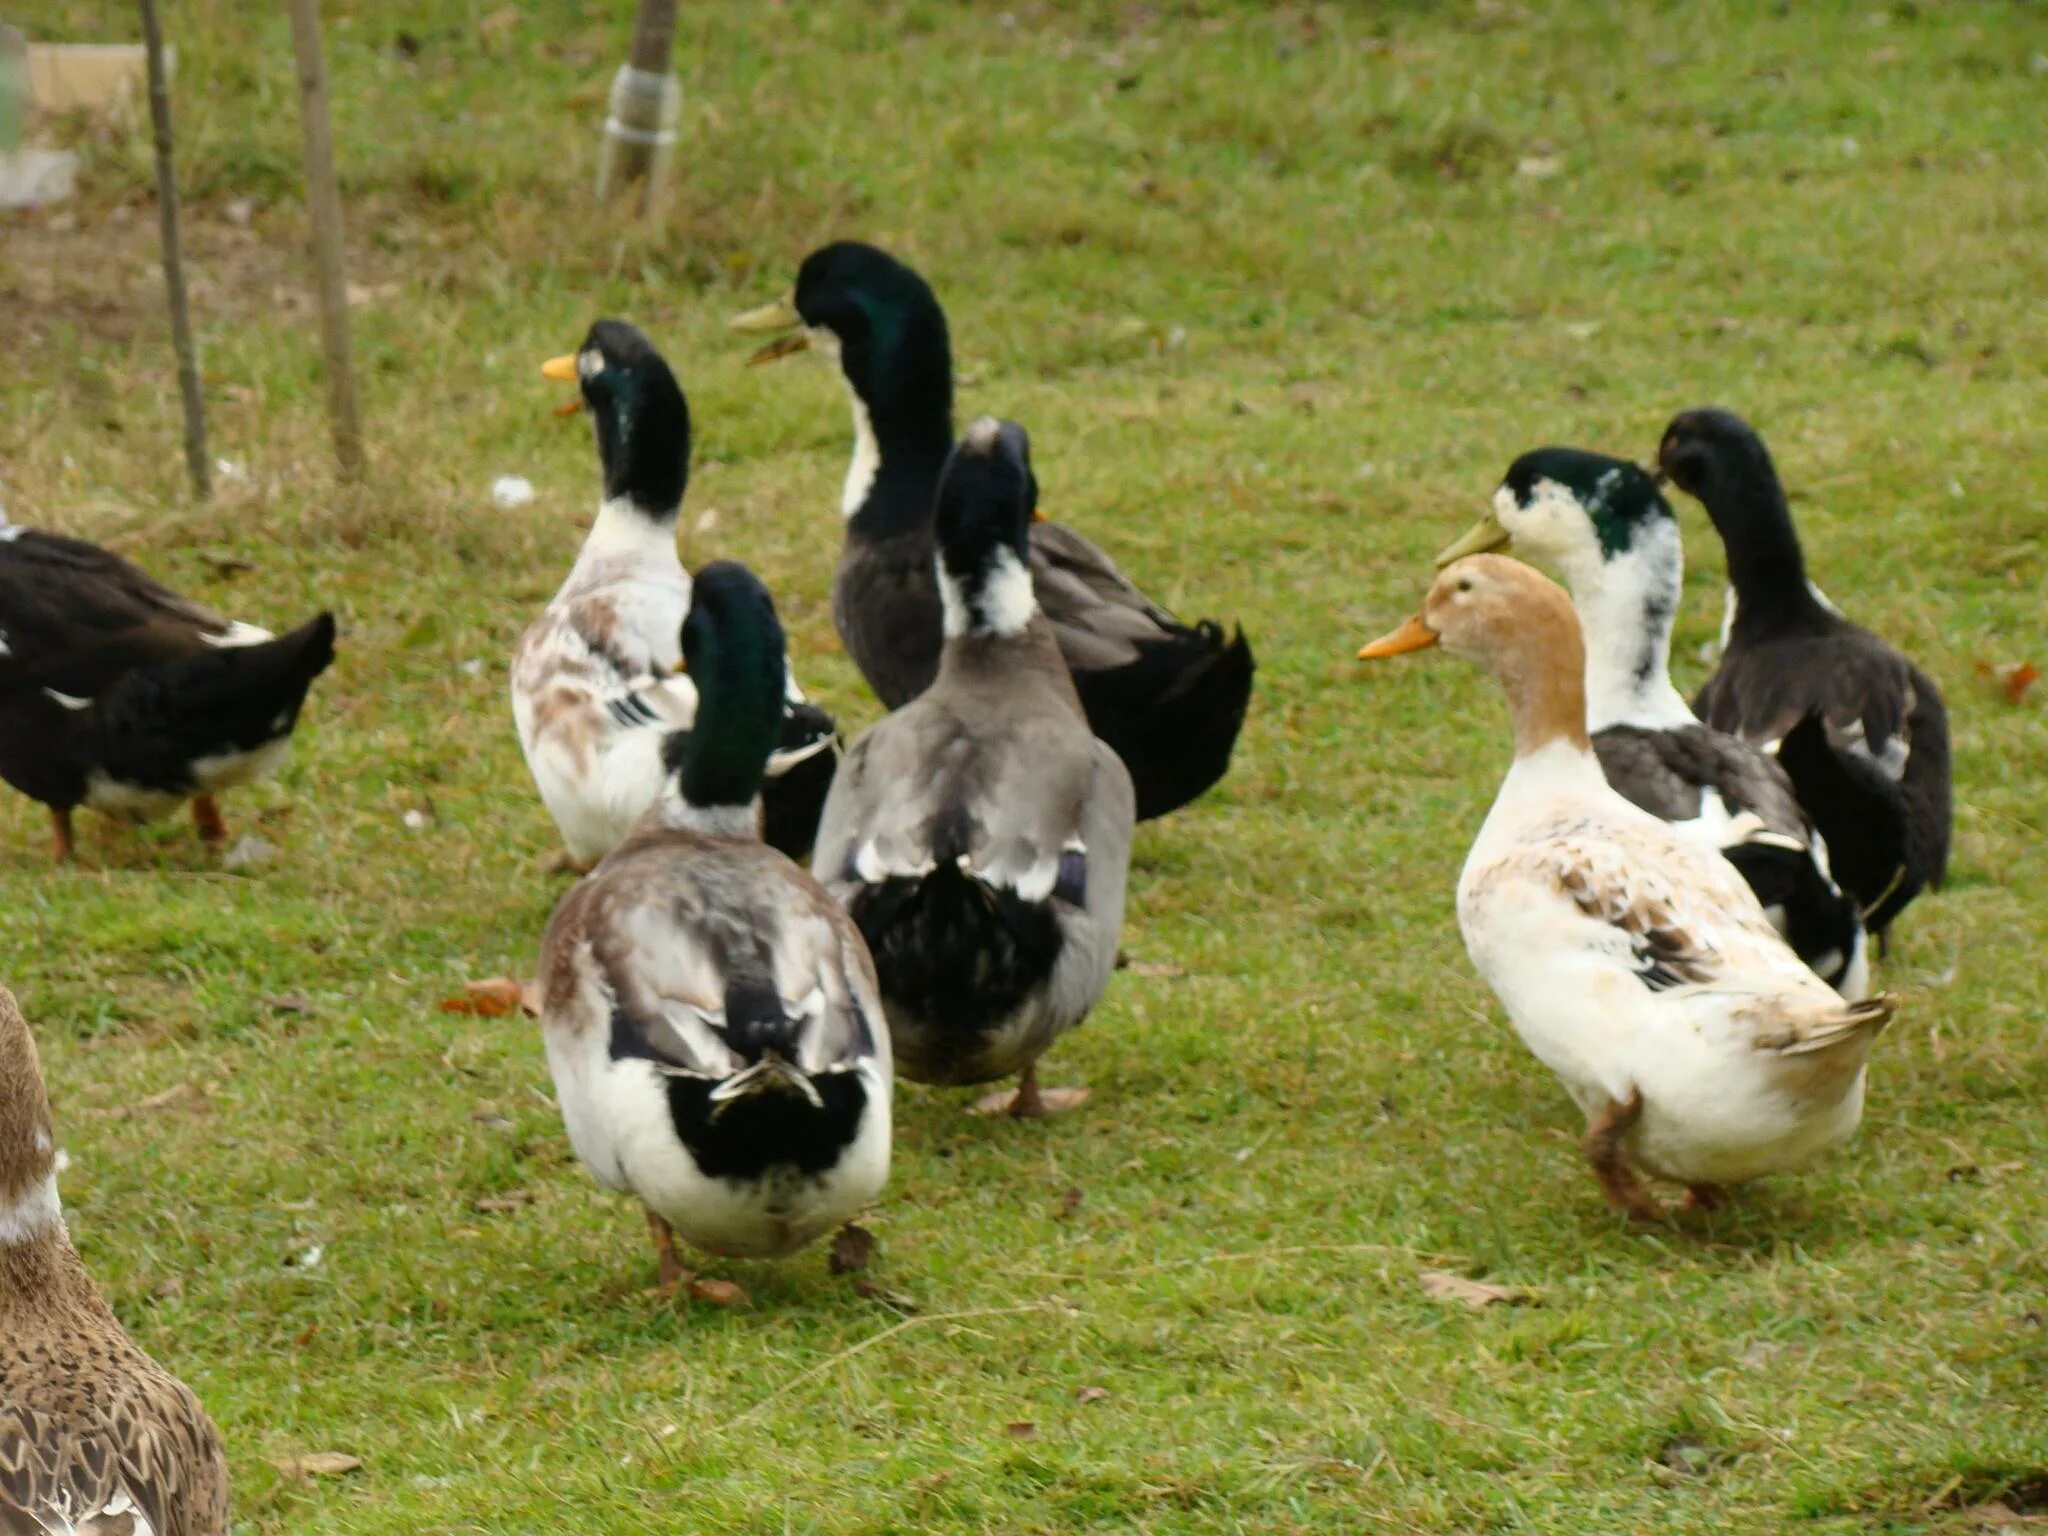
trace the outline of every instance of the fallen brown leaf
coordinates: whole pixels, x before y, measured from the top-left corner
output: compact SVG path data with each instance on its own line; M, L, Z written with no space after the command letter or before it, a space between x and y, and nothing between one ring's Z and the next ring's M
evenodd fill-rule
M524 1000L525 985L511 978L495 977L465 983L465 996L443 999L439 1006L442 1012L472 1014L485 1017L505 1017L521 1010Z
M285 1477L325 1477L342 1475L359 1470L362 1466L360 1459L349 1454L329 1451L271 1460L271 1464Z
M1072 1220L1080 1210L1084 1199L1083 1191L1078 1187L1069 1187L1062 1194L1059 1208L1055 1214L1055 1219L1065 1221Z
M312 1013L313 1004L301 994L291 993L265 998L262 1005L275 1013L296 1015Z
M1974 664L1975 673L2001 691L2009 704L2018 705L2022 703L2028 691L2041 675L2037 666L2028 660L2015 663L1996 663L1980 660Z
M473 1209L483 1213L505 1213L518 1210L532 1203L535 1197L530 1191L518 1190L503 1195L482 1197L473 1202Z
M742 1287L730 1281L695 1276L689 1283L689 1293L693 1299L709 1305L724 1308L751 1306L751 1299Z
M1535 1302L1535 1294L1524 1287L1503 1286L1475 1280L1446 1271L1424 1269L1418 1276L1423 1292L1432 1300L1459 1302L1471 1309L1479 1310L1495 1304L1521 1304Z
M1035 1438L1038 1429L1034 1421L1015 1421L1006 1425L1005 1430L1007 1437L1016 1440L1026 1440Z
M1099 1386L1092 1385L1081 1388L1076 1395L1077 1404L1086 1405L1106 1400L1112 1395L1107 1389Z
M828 1252L828 1270L833 1274L856 1273L867 1269L873 1258L877 1244L871 1233L856 1224L848 1223L834 1236Z
M1137 976L1164 978L1176 978L1186 975L1185 967L1168 962L1155 962L1133 961L1127 967L1131 974Z

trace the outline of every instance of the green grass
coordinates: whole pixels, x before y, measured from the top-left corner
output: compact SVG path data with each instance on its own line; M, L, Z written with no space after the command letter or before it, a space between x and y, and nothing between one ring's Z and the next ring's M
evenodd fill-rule
M37 1023L65 1144L73 1234L130 1328L198 1389L227 1433L243 1532L1923 1531L2048 1464L2048 1156L2042 692L2011 706L1976 667L2043 656L2048 17L2037 4L1165 6L685 3L678 55L688 95L673 209L655 230L620 230L588 206L604 86L625 45L626 5L329 0L328 32L375 476L359 491L331 481L311 312L288 30L273 4L172 6L190 246L216 453L246 467L208 507L183 497L144 133L73 126L88 189L77 208L0 225L0 493L14 518L101 538L193 592L271 625L332 605L345 632L285 774L228 807L281 851L251 873L218 873L182 824L137 834L88 821L77 869L50 867L38 808L0 798L0 970ZM1253 717L1226 785L1139 839L1123 974L1049 1074L1096 1088L1085 1115L1040 1128L971 1121L958 1094L904 1088L878 1280L919 1310L861 1297L821 1259L719 1266L756 1304L730 1313L656 1302L640 1219L572 1163L533 1024L437 1012L464 977L526 972L559 886L534 871L553 841L510 731L504 659L571 559L596 492L587 430L553 422L534 366L611 311L646 325L678 365L699 424L687 557L746 559L776 590L803 678L854 728L877 712L833 639L827 606L847 431L839 383L815 366L748 371L722 317L781 290L807 247L838 233L877 239L924 266L952 312L968 410L1012 414L1032 428L1047 503L1183 612L1242 618L1262 663ZM1451 887L1508 751L1489 684L1441 658L1359 673L1350 652L1403 615L1516 452L1552 441L1647 456L1672 411L1709 400L1744 410L1773 444L1828 593L1921 660L1949 692L1959 787L1953 883L1904 919L1881 979L1904 997L1853 1149L1681 1232L1628 1231L1599 1203L1562 1092L1519 1046L1460 950ZM1719 551L1690 503L1679 681L1694 685L1719 611ZM1541 1305L1471 1314L1422 1296L1430 1266L1534 1288ZM109 36L99 3L28 0L32 36ZM268 1461L316 1449L360 1455L353 1478L285 1482ZM539 501L499 512L487 486L503 470L531 475ZM200 1106L130 1110L188 1082Z

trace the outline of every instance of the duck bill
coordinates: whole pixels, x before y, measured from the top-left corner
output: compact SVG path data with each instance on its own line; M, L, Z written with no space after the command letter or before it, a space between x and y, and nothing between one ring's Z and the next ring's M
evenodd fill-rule
M1438 570L1466 556L1500 550L1509 546L1512 537L1493 513L1489 512L1476 522L1471 529L1435 556L1434 563Z
M566 354L546 360L540 367L541 376L548 381L574 383L579 381L576 354ZM584 408L580 393L554 408L553 414L564 417L576 414Z
M1439 635L1419 615L1411 617L1399 628L1362 647L1357 654L1359 660L1381 659L1433 647L1439 643Z
M789 294L771 303L733 317L728 323L730 328L741 332L756 333L776 331L790 333L774 337L749 357L747 366L756 366L807 350L810 344L808 334Z

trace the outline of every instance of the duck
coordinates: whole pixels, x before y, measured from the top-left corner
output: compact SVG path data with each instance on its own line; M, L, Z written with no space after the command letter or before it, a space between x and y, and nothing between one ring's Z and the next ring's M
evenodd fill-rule
M1828 855L1777 759L1754 744L1704 725L1672 684L1669 667L1671 632L1683 581L1683 546L1675 515L1651 473L1629 461L1575 448L1547 447L1518 456L1492 497L1491 508L1467 534L1436 556L1439 569L1468 554L1513 547L1563 574L1583 629L1587 662L1585 681L1590 739L1609 784L1636 805L1721 852L1748 880L1775 926L1812 969L1846 998L1861 999L1870 991L1869 956L1859 906L1829 875ZM1795 726L1795 732L1818 732L1817 721Z
M1514 760L1466 858L1457 884L1457 918L1470 958L1532 1053L1559 1078L1586 1121L1580 1146L1609 1203L1634 1219L1661 1220L1667 1213L1643 1178L1685 1186L1690 1207L1721 1206L1730 1186L1799 1167L1851 1138L1861 1118L1869 1051L1896 1009L1889 995L1848 1002L1830 988L1785 944L1742 875L1719 853L1632 803L1608 783L1587 731L1585 650L1578 619L1564 590L1529 566L1495 553L1455 559L1438 574L1418 615L1357 653L1367 661L1439 646L1492 672L1505 693L1513 726Z
M592 325L578 351L545 362L542 376L580 389L558 414L588 411L596 437L603 487L598 513L562 587L520 637L511 667L510 688L516 731L531 775L565 845L560 865L586 872L627 835L664 790L669 736L692 728L697 690L678 670L678 639L692 591L676 547L677 522L688 479L692 429L686 398L667 362L643 333L627 322L605 318ZM792 677L786 680L783 728L771 760L764 803L767 841L798 858L808 851L840 747L831 717L807 699Z
M836 360L850 395L854 429L852 459L840 500L846 534L832 587L833 618L843 645L885 708L898 709L923 692L937 677L943 640L941 598L933 571L935 491L953 443L953 376L947 320L930 285L911 267L873 246L849 241L826 245L805 257L789 296L733 319L739 330L783 332L752 355L757 364L808 350ZM1147 597L1101 549L1065 525L1046 520L1034 529L1029 563L1033 587L1095 734L1115 748L1135 780L1139 819L1151 820L1184 806L1223 778L1246 715L1256 663L1241 628L1229 636L1212 620L1187 625Z
M48 1096L30 1029L12 992L0 986L0 1532L150 1532L157 1536L225 1536L229 1528L229 1473L221 1436L194 1392L134 1344L71 1244L57 1189L58 1158Z
M336 625L325 611L283 636L230 618L172 591L120 556L90 542L12 523L0 514L0 778L48 809L57 860L75 859L74 813L81 805L128 824L158 819L189 802L198 834L209 846L224 843L228 829L217 796L269 776L282 764L311 684L334 660Z
M811 875L760 838L767 767L785 728L785 641L770 594L745 566L721 561L698 571L678 643L698 691L693 729L665 737L663 794L633 831L560 900L542 939L540 1027L567 1134L577 1156L601 1186L639 1199L655 1244L660 1286L670 1291L694 1278L676 1253L676 1238L714 1255L779 1259L848 1223L881 1193L890 1168L892 1049L873 963L853 921Z
M1026 434L1018 424L983 416L969 427L942 472L937 496L935 578L942 606L944 643L933 684L863 733L849 750L821 818L812 871L853 916L874 957L899 1069L912 1081L977 1085L1016 1074L1019 1084L981 1099L980 1111L1035 1119L1084 1103L1085 1087L1043 1088L1037 1080L1037 1061L1058 1037L1081 1023L1102 997L1116 962L1135 819L1135 790L1124 760L1092 731L1050 621L1037 605L1029 550L1037 492Z
M1831 851L1835 877L1862 905L1865 925L1883 950L1893 920L1923 890L1940 888L1945 877L1952 836L1952 756L1946 704L1936 683L1903 654L1841 613L1810 580L1788 502L1769 452L1752 425L1725 409L1701 408L1678 413L1659 442L1658 469L1678 488L1701 502L1724 547L1730 584L1730 608L1718 667L1693 702L1705 723L1774 751ZM1797 732L1811 718L1821 729Z

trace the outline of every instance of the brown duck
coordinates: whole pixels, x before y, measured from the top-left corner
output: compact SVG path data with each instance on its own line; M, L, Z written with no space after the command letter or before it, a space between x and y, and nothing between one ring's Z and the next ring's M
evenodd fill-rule
M0 1536L43 1536L52 1531L83 1536L222 1536L228 1529L228 1473L219 1433L192 1392L136 1346L114 1316L68 1239L55 1186L56 1160L49 1106L32 1037L11 993L0 987Z

